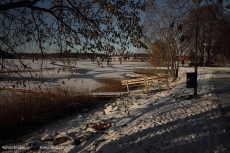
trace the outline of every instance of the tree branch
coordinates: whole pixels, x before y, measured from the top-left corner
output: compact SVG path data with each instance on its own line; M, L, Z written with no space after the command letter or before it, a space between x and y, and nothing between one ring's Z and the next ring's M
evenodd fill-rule
M39 0L32 0L34 1L26 0L19 0L21 1L18 1L14 2L16 1L12 2L3 4L0 5L0 11L8 11L6 10L22 7L26 7L35 5Z

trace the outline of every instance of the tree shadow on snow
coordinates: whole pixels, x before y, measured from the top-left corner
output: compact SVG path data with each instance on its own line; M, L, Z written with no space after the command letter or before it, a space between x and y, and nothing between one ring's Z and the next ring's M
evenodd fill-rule
M185 115L185 117L175 117L178 118L171 121L162 122L161 124L155 124L154 118L160 117L164 114L170 112L170 111L163 109L166 107L170 107L175 104L180 106L185 100L178 99L176 100L174 99L180 95L184 95L191 94L193 90L187 89L185 88L186 82L182 82L175 85L180 87L179 88L173 89L178 91L174 92L169 92L165 99L163 96L160 103L155 101L155 105L153 106L150 105L147 112L134 116L126 121L120 128L125 127L123 126L133 129L133 126L128 125L137 121L135 120L146 114L155 114L151 111L159 110L161 109L160 113L156 114L153 119L148 119L147 122L152 122L148 128L142 128L144 123L144 122L137 123L133 125L140 129L131 134L125 132L129 129L125 130L123 136L115 140L110 141L106 143L100 148L98 150L94 150L94 152L108 152L112 153L119 152L133 152L131 153L148 152L150 153L155 152L160 152L165 153L170 152L174 153L182 152L180 153L189 152L215 152L213 151L227 152L229 148L230 144L229 136L230 131L225 127L223 116L220 115L220 111L219 106L202 112L198 112L192 115ZM204 101L208 101L211 99L206 94L212 93L216 93L216 88L211 89L208 93L204 92L204 85L208 83L211 87L212 83L209 79L203 79L203 81L198 83L201 89L198 88L200 99L194 99L198 105L200 100ZM118 122L124 119L126 117L118 118L112 121ZM193 100L184 108L194 105ZM69 152L74 152L79 147L75 147L75 148ZM140 107L135 110L139 112ZM216 103L213 100L212 103Z

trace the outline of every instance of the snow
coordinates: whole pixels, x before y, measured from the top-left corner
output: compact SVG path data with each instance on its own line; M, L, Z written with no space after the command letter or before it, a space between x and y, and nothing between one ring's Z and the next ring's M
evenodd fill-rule
M193 68L185 67L180 68L179 78L177 82L170 84L171 90L157 93L139 94L131 94L112 100L106 104L100 105L96 108L82 112L78 114L42 127L37 131L22 137L22 142L8 145L16 145L25 146L29 144L38 147L38 151L53 152L65 152L92 153L96 152L101 153L127 153L158 152L163 153L170 152L174 153L195 152L227 152L226 142L221 140L227 135L223 126L223 120L219 108L219 98L215 93L215 89L212 71L201 68L198 69L198 97L190 99L185 97L193 94L193 89L186 88L186 72L193 72ZM91 71L86 75L93 75L96 77L104 77L102 74L105 70L108 75L119 77L121 73L125 73L129 70L133 69L133 65L138 63L126 63L131 65L123 70L120 65L116 65L117 72L112 72L113 68L106 68L102 69L95 66L95 71ZM86 124L93 124L96 123L111 123L111 127L106 130L98 130L91 127L86 129ZM66 139L62 144L56 145L60 148L51 149L54 141L40 141L47 139L56 138L60 139L63 134ZM85 69L90 65L85 63ZM15 152L20 152L20 150L12 150ZM46 150L41 150L46 146ZM33 152L31 149L27 152Z
M27 59L21 61L31 70L30 72L21 67L19 60L14 60L14 64L6 65L6 67L17 70L23 78L17 74L9 76L5 73L7 80L5 81L0 81L0 87L10 87L15 86L18 80L22 82L25 81L20 87L20 85L16 88L25 88L24 84L26 84L26 89L41 90L46 89L50 85L67 86L74 87L77 89L87 88L92 91L98 88L98 84L97 80L105 78L124 78L126 73L132 73L135 67L140 66L144 66L147 64L143 62L123 62L121 65L119 61L112 61L113 67L108 67L106 62L103 63L103 67L98 66L97 62L87 61L81 61L70 60L70 62L64 61L66 62L58 61L59 60L54 61L49 59L41 60L33 60ZM42 85L38 82L41 82L41 78L43 78L44 82ZM13 83L6 83L9 79ZM32 75L33 79L28 80Z

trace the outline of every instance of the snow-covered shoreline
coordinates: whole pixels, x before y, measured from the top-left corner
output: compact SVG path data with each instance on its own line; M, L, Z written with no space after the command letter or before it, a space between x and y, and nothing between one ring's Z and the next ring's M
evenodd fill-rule
M215 87L213 81L213 75L211 71L202 69L198 69L198 98L190 99L182 98L185 96L193 94L193 89L186 88L186 72L193 72L193 68L181 68L178 81L170 85L173 90L156 93L142 94L131 94L111 101L107 104L96 108L92 110L85 110L85 112L79 114L42 127L39 131L35 132L23 137L20 143L8 145L29 146L37 151L50 152L91 152L112 153L123 152L127 153L158 152L173 152L177 153L192 152L227 152L229 146L229 142L224 141L227 136L223 124L223 119L219 107L219 99L215 92ZM98 130L92 127L86 128L88 123L109 124L108 130ZM51 149L54 144L58 144L59 148ZM20 152L20 150L10 150L13 152ZM48 146L50 148L44 148L44 146ZM41 145L42 147L47 150L42 150ZM33 152L31 149L29 152Z

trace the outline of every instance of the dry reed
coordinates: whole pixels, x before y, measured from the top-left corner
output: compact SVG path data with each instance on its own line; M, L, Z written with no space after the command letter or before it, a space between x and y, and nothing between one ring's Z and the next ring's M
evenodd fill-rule
M50 122L58 118L62 117L78 112L82 109L91 107L95 104L95 99L90 94L89 90L81 89L83 90L78 91L73 88L67 88L63 89L56 89L52 91L47 91L46 94L38 93L29 93L15 92L9 91L1 94L0 101L0 138L15 136L22 133L27 130L32 128L32 129L44 123Z

